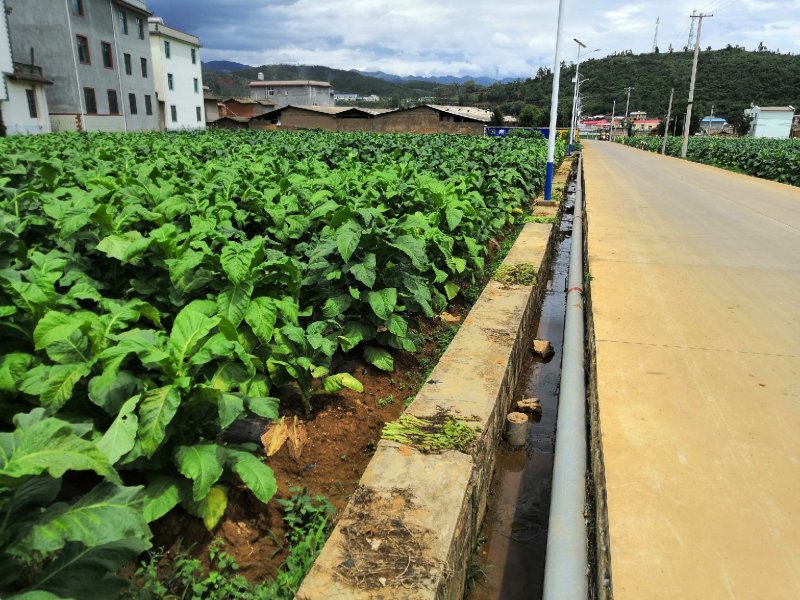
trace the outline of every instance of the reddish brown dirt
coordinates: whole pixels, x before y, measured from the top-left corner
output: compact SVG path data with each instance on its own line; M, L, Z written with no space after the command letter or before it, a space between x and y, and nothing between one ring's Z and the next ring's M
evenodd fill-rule
M384 424L400 416L407 397L416 395L427 366L434 364L440 350L435 339L437 331L453 326L440 320L431 320L421 325L425 341L418 355L395 351L395 370L390 375L365 364L359 364L353 373L364 385L363 394L347 390L335 395L316 396L313 401L314 411L310 419L301 419L309 437L298 462L291 456L287 444L264 462L273 469L278 486L276 498L288 498L292 487L306 487L310 496L321 495L326 496L338 513L345 507L374 451ZM177 510L153 524L154 548L164 548L170 556L181 550L187 551L207 565L208 546L216 537L224 540L223 550L232 555L240 567L239 573L255 582L272 578L286 557L282 510L274 499L267 506L258 501L243 486L230 489L227 511L213 532L208 532L199 520ZM298 407L286 402L287 419L300 414ZM456 318L462 309L451 305L449 314Z

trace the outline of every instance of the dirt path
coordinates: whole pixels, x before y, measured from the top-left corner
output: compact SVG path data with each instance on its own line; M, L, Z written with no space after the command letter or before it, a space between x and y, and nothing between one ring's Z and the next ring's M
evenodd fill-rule
M588 142L584 153L589 257L597 350L598 391L608 498L612 580L614 600L667 598L696 599L800 598L800 189L607 143Z

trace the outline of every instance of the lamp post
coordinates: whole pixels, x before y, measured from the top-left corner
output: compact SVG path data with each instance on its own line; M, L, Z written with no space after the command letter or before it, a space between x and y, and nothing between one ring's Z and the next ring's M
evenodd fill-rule
M568 148L568 157L572 153L574 138L574 133L577 123L578 114L576 113L580 85L579 72L581 57L581 49L586 47L586 45L576 38L572 39L578 44L578 52L576 64L576 73L574 83L574 92L570 130ZM600 51L600 47L585 54L584 56L595 52Z
M548 149L545 184L545 201L551 201L552 197L552 187L554 171L554 165L557 115L560 72L561 36L563 28L564 0L559 0L559 6L556 43L553 74L554 78L552 87L551 98Z

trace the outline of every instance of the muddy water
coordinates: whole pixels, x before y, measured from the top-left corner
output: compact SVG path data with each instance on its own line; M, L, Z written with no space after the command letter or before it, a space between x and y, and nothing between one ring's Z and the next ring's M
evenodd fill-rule
M541 418L532 417L528 427L526 448L514 449L503 442L499 449L487 513L481 535L486 540L474 556L470 572L471 587L466 596L467 600L535 600L542 596L554 450L568 268L574 198L574 182L567 196L557 244L535 337L550 340L556 354L546 362L529 356L513 400L532 397L539 398L542 408Z

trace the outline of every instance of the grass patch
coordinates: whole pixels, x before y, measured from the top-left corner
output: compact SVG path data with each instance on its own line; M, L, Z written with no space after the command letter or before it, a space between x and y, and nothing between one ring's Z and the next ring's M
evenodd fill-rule
M525 263L511 265L503 264L495 271L492 279L506 285L524 285L531 286L536 284L537 280L537 273L534 265Z
M405 413L396 420L385 425L381 435L382 439L394 441L414 447L424 453L432 453L452 449L464 452L471 446L475 438L475 430L464 422L456 420L445 414L439 414L429 418L419 418Z
M558 217L555 215L532 215L524 218L524 223L539 223L554 224L558 222Z

